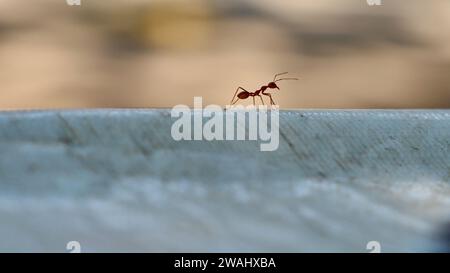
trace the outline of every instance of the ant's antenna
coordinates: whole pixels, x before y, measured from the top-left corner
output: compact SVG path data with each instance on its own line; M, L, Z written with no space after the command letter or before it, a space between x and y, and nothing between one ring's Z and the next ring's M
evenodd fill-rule
M286 78L276 79L278 76L287 74L289 72L284 72L282 73L276 74L273 80L273 82L275 82L283 80L298 80L298 78Z
M284 73L279 73L275 75L273 81L275 81L278 76L283 75L289 73L287 72L282 72Z
M275 82L283 80L298 80L298 78L283 78L273 81Z

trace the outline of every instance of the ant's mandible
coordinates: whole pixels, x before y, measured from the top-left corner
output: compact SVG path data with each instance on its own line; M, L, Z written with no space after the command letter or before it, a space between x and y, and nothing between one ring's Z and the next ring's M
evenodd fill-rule
M234 105L237 101L246 99L250 97L254 98L253 99L253 103L255 106L255 98L256 96L260 97L262 103L264 106L264 101L262 98L261 94L269 97L270 99L270 104L272 105L276 105L272 98L271 94L270 93L266 93L268 88L273 89L277 88L279 90L281 89L277 86L276 82L283 80L299 80L296 78L283 78L277 79L278 76L287 74L289 72L284 72L275 75L273 81L263 86L258 90L254 92L249 92L243 88L242 87L238 87L231 101L231 105ZM236 93L240 90L242 90L239 94ZM237 94L237 98L236 99L236 94Z

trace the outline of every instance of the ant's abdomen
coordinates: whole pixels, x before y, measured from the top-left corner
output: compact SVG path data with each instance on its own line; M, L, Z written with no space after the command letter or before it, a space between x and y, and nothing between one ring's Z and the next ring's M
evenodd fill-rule
M249 97L249 92L244 91L242 92L241 92L237 95L239 99L245 99Z

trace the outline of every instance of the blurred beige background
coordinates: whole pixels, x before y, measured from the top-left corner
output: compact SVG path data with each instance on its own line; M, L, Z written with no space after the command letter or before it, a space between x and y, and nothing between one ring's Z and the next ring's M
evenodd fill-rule
M283 108L450 108L450 0L383 0L382 7L369 7L365 0L281 0L203 0L82 0L82 7L69 7L64 0L0 0L0 109L123 107L171 107L177 104L193 105L193 96L203 96L205 104L227 105L238 85L253 90L270 81L276 72L290 71L292 76L301 76L301 80L280 82L281 91L275 91L274 99Z

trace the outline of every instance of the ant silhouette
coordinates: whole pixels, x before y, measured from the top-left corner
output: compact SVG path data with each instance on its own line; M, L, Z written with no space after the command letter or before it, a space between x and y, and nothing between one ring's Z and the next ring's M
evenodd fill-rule
M299 80L296 78L283 78L277 79L278 76L287 74L289 72L284 72L275 75L273 81L263 86L258 90L254 92L249 92L243 88L242 87L238 87L230 103L232 105L234 105L237 101L246 99L250 97L254 98L253 99L253 105L255 105L255 98L256 96L260 97L262 104L265 105L263 100L261 94L269 97L270 99L270 104L272 105L276 105L270 93L265 93L267 88L272 89L278 88L276 89L280 90L281 89L277 86L276 82L283 80ZM239 94L236 93L240 90L242 90ZM236 100L234 100L236 96L236 94L237 94L237 96Z

